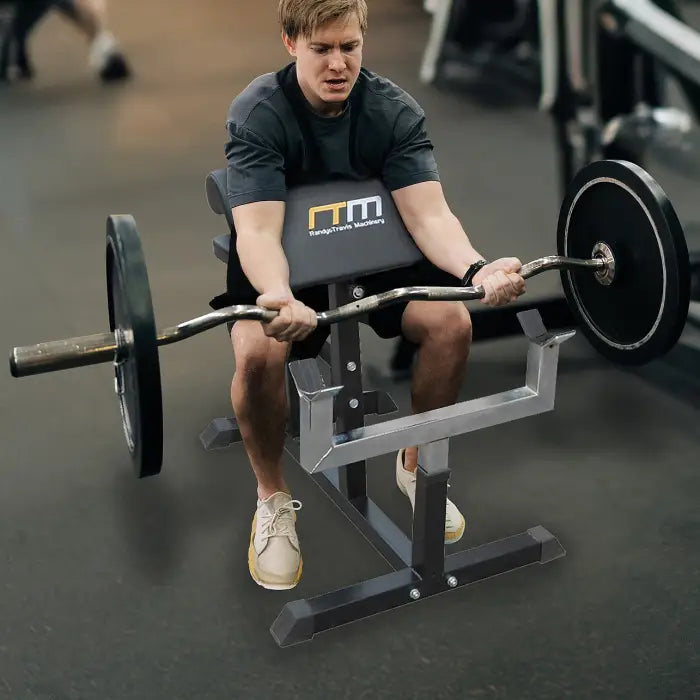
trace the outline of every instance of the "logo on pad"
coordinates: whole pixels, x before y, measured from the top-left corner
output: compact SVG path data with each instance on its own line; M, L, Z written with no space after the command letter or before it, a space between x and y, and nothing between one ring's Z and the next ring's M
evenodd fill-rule
M380 224L384 224L382 201L380 195L365 198L333 203L309 208L309 236L327 235L338 232Z

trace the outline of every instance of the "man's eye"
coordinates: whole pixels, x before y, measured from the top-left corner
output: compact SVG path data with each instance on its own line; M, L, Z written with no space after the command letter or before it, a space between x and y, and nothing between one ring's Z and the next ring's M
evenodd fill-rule
M314 51L318 54L323 54L327 52L327 49L325 48L315 48Z

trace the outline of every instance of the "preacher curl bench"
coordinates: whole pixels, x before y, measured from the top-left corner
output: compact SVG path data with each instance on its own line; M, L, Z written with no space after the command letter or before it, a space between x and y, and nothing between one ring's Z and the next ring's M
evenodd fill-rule
M365 416L387 414L398 410L388 393L363 390L358 317L332 324L329 339L317 357L288 363L287 388L290 409L284 448L393 568L393 572L321 595L287 603L270 628L274 639L282 647L310 640L315 634L383 611L534 563L547 563L566 554L557 539L541 525L522 533L446 556L444 549L444 519L449 475L448 451L449 437L552 410L554 404L559 346L575 332L548 333L536 308L518 313L518 320L529 341L525 385L510 390L431 411L365 426ZM364 290L354 281L366 274L410 265L424 258L406 230L389 192L378 179L360 182L339 181L291 189L288 196L282 243L290 266L290 285L294 291L318 284L327 284L331 309L363 298ZM420 444L411 540L367 494L366 459ZM226 170L212 171L206 178L206 196L212 211L225 217L230 231L213 239L214 254L225 264L235 248L235 230L226 192ZM205 449L222 448L241 441L235 418L217 418L199 436Z

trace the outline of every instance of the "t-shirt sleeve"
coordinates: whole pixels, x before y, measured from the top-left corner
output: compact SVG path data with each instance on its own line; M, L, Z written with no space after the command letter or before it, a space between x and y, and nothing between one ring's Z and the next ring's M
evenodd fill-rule
M382 178L387 188L391 191L426 181L439 181L439 175L436 161L434 156L432 143L429 138L425 126L425 116L422 111L417 112L407 107L401 111L395 123L393 133L392 146L384 164Z
M287 192L283 154L271 142L247 127L238 125L233 120L227 120L228 139L225 148L225 153L227 160L227 193L229 206L233 207L257 201L285 201Z

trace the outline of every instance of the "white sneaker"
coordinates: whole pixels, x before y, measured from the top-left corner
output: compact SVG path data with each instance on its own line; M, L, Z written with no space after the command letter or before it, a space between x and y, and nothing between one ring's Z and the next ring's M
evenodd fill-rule
M120 49L114 36L109 31L102 31L93 40L90 47L88 61L91 68L105 82L120 80L130 76L130 70L124 55Z
M445 528L445 536L444 543L451 544L460 540L465 530L466 525L464 517L455 505L447 498L446 503ZM397 454L396 465L396 477L397 485L403 494L408 496L413 510L415 509L416 473L408 471L404 467L404 455L405 449L401 449Z
M273 494L266 499L257 501L257 509L253 519L248 557L250 574L255 582L266 589L283 590L295 587L301 578L303 564L297 535L295 529L296 511L301 509L302 503L292 499L291 495L280 491Z

